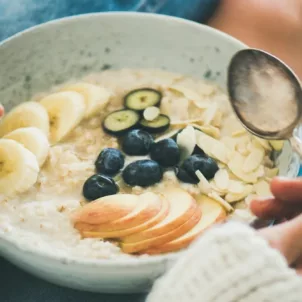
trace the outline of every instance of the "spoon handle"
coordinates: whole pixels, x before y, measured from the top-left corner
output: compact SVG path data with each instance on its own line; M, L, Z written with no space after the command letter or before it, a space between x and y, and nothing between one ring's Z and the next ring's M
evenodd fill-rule
M294 134L289 140L294 151L299 155L300 159L302 159L302 142L300 138L296 135Z

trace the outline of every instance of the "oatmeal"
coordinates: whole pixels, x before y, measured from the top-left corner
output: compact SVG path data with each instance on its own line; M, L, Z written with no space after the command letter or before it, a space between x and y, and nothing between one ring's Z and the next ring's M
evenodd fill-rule
M271 142L254 137L245 131L233 114L226 95L216 86L210 83L177 74L156 70L126 70L108 71L88 76L79 83L69 83L16 108L5 116L0 126L0 163L7 168L0 172L0 234L45 252L72 257L91 258L116 258L127 257L131 254L155 254L177 251L186 247L209 226L232 216L249 222L253 217L247 207L252 198L270 195L269 182L278 172L270 158L272 152L282 150L282 142ZM13 158L16 162L9 161L8 150L14 150ZM7 179L6 172L11 170L11 178Z

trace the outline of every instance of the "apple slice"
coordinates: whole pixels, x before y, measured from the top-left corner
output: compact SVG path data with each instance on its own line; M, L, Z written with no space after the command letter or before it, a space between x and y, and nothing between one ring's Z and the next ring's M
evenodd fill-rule
M139 195L139 199L137 207L131 212L127 215L119 219L103 224L97 225L93 224L81 223L77 223L75 226L78 230L83 231L89 231L108 232L126 229L135 227L147 221L158 214L162 207L163 203L162 198L157 194L148 192L143 194Z
M201 195L198 199L202 213L202 216L197 225L184 235L178 238L163 245L144 250L141 254L149 254L151 255L165 253L178 251L179 250L188 247L191 242L193 241L207 229L215 223L222 221L226 218L226 213L223 207L218 203L214 200L205 195Z
M167 216L169 212L170 207L169 203L165 197L161 196L162 202L162 207L159 213L155 216L141 224L135 227L123 229L124 230L119 230L108 232L102 232L98 231L97 227L97 225L95 230L93 231L81 231L81 235L85 238L117 238L130 235L132 234L141 232L149 228L150 228L164 220Z
M168 216L160 223L142 232L138 233L122 238L120 239L124 243L132 243L141 241L160 236L169 232L173 230L184 223L190 218L191 218L195 211L197 206L195 199L187 192L181 189L174 188L162 193L166 197L170 204L170 210Z
M193 215L185 222L181 225L169 232L163 234L163 235L150 238L149 239L132 243L127 243L121 242L120 245L121 248L124 253L132 254L151 248L155 246L161 245L171 241L185 234L197 225L201 218L202 214L201 208L197 206L195 211Z
M119 219L127 215L133 211L138 204L140 198L136 195L126 194L118 194L104 197L96 200L88 204L77 210L72 214L71 219L75 225L80 222L90 224L98 224L107 223L114 220Z

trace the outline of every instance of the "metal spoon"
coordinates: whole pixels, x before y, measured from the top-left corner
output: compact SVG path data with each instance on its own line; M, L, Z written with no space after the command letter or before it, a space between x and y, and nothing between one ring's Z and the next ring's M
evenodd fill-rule
M246 49L236 53L232 59L228 69L228 89L230 101L235 113L243 125L248 131L257 136L265 139L276 140L282 140L289 139L294 150L302 157L302 144L296 133L297 126L300 122L302 114L302 92L301 85L297 77L291 69L282 61L266 52L255 49Z

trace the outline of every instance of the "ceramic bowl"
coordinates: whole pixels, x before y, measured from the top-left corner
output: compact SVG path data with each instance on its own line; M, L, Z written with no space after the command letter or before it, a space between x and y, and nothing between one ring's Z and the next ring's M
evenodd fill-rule
M7 109L27 100L34 94L48 89L52 86L73 78L78 78L91 72L100 71L109 68L161 68L211 80L225 88L227 67L232 56L236 51L246 48L244 44L225 34L205 26L192 22L167 16L137 13L102 13L76 16L47 23L22 32L3 42L0 46L0 99ZM25 246L18 244L17 240L0 236L0 251L3 256L21 268L33 274L56 284L82 290L111 293L142 292L148 290L155 279L164 273L180 255L178 254L126 260L90 260L65 258L35 251L35 246ZM277 160L281 174L293 177L297 175L299 167L297 156L293 153L288 143Z

